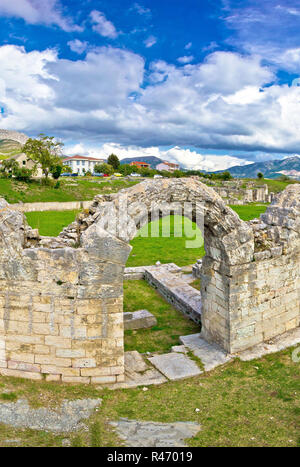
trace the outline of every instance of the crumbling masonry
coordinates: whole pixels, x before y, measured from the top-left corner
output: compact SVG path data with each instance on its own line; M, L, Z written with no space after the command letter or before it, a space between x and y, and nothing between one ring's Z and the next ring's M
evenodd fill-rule
M244 222L226 205L213 189L194 179L149 180L113 195L97 196L90 208L56 238L42 237L27 225L23 215L8 205L4 200L0 201L0 374L56 381L91 383L110 383L123 381L124 377L123 320L123 272L130 250L128 241L135 236L137 229L147 223L153 206L168 203L174 212L187 201L193 207L187 215L194 220L204 207L204 233L206 254L202 267L202 337L221 345L228 353L237 353L299 326L300 310L300 185L291 185L277 197L260 220ZM116 230L112 217L114 207L123 213L123 227ZM128 207L128 215L122 205L125 196Z

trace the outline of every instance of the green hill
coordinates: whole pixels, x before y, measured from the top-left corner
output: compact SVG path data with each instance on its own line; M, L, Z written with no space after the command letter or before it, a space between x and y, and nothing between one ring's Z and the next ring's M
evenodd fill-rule
M151 168L154 169L155 169L157 165L163 162L163 160L155 156L141 156L143 157L138 156L140 157L125 158L120 161L121 164L129 164L134 161L138 161L143 162L150 164Z
M4 139L0 140L0 160L3 160L21 152L22 148L22 144L16 141L11 140L7 139Z

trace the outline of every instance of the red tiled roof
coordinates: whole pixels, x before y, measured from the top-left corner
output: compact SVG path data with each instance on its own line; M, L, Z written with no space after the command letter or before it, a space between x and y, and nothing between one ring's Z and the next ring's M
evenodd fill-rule
M147 163L142 161L133 161L129 164L132 165L149 165L147 166L151 165Z
M167 165L173 167L171 166L175 167L179 167L179 164L171 163L167 161L163 161L163 163Z
M82 156L77 155L69 157L68 157L64 159L63 158L63 162L71 160L82 160L97 161L101 161L105 159L103 159L95 158L87 156Z

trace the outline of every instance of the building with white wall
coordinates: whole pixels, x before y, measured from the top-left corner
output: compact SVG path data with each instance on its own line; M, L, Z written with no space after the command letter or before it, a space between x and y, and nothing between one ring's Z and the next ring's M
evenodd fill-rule
M103 159L91 158L93 157L75 155L75 156L70 157L63 159L63 163L64 165L68 165L71 169L72 173L78 173L79 175L83 175L87 172L89 172L93 173L94 171L95 166L106 162L107 161Z
M156 170L161 171L165 171L172 172L176 170L180 170L180 166L178 164L167 162L169 161L163 161L163 162L159 164L156 166Z

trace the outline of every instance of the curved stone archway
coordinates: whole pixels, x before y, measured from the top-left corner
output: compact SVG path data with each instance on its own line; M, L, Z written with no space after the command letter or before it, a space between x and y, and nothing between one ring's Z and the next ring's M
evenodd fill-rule
M299 326L300 294L300 185L291 186L276 199L261 220L245 223L233 212L212 189L193 179L148 180L114 195L97 196L90 208L56 238L42 237L28 226L23 215L10 207L4 200L0 201L0 374L70 382L112 383L124 379L123 316L123 278L124 268L131 249L127 242L135 236L137 228L148 222L153 206L169 204L174 211L187 202L190 206L188 216L194 219L203 214L204 235L206 255L203 262L201 287L202 301L202 334L207 340L216 342L229 352L238 352ZM122 218L119 224L115 212Z

